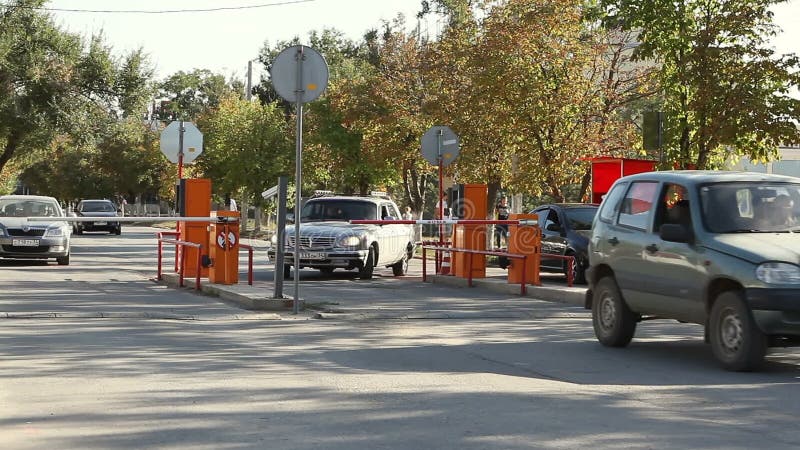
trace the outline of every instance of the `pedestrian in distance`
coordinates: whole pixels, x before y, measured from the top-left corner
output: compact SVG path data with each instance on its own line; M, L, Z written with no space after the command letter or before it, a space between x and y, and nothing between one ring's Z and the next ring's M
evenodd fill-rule
M225 196L225 202L224 200L226 210L233 211L238 211L237 205L235 200L231 198L229 193L226 193Z
M402 215L402 219L405 220L413 220L413 216L412 214L411 207L410 206L406 206L404 211Z
M497 204L495 209L496 220L508 220L510 209L508 205L507 197L504 195ZM501 240L507 241L508 233L508 224L499 224L495 226L495 248L501 248Z

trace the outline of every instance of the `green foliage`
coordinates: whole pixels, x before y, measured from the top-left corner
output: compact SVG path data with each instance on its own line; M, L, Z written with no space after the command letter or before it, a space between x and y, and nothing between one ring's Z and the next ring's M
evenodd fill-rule
M260 193L276 184L278 175L287 175L292 168L293 147L283 114L275 105L261 105L255 102L248 102L232 95L221 99L219 107L210 111L198 122L198 126L204 133L204 152L195 162L196 169L204 176L212 179L215 191L220 197L226 193L237 193L249 195L254 204L262 204Z
M190 72L179 71L160 83L158 87L160 98L165 99L157 112L158 119L163 121L178 120L196 121L203 114L218 108L223 99L230 96L241 96L243 89L241 83L229 82L222 75L214 73L206 69L196 69Z
M660 79L664 97L664 109L667 118L665 135L669 164L681 167L713 168L721 165L731 154L746 155L755 160L773 158L781 142L798 142L800 136L796 124L799 117L800 101L790 96L790 92L800 84L800 60L794 55L776 55L766 41L777 33L769 8L783 0L726 0L710 2L703 0L655 0L648 2L629 0L605 0L609 21L640 31L641 46L637 50L640 58L654 59L661 64Z

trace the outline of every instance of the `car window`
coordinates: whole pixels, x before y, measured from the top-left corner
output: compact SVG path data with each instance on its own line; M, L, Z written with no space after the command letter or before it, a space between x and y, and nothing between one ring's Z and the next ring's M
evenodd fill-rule
M331 199L329 200L316 200L307 202L302 211L301 216L301 221L338 221L361 220L375 220L377 208L374 203L365 201L349 200Z
M544 218L544 229L546 230L550 224L554 224L559 225L559 221L558 216L555 210L547 208L538 211L539 217Z
M54 217L61 216L60 208L55 202L43 200L31 200L9 199L0 200L0 215L11 217Z
M662 190L657 207L657 219L653 230L659 230L660 226L664 224L678 224L691 228L690 202L687 188L678 184L666 183Z
M613 221L619 210L620 202L627 186L626 182L615 185L610 192L606 194L601 207L599 218L604 221L609 222Z
M642 230L646 230L648 226L652 208L655 198L656 190L658 183L646 181L644 182L633 182L630 188L624 197L621 203L618 224Z
M400 219L401 218L397 209L396 210L396 206L392 204L389 204L388 206L390 215L396 219Z

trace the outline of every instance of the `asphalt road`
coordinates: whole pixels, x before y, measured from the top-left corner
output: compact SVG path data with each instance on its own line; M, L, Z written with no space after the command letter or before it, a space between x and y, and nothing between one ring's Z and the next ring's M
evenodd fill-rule
M537 319L495 319L476 316L446 320L320 321L303 315L271 320L205 296L152 283L155 260L152 230L131 227L121 237L101 235L75 236L72 265L0 262L0 318L0 370L0 449L270 448L285 449L446 449L699 448L703 449L796 448L800 438L795 422L800 412L800 351L774 350L763 373L731 373L719 370L702 338L701 327L658 321L644 323L628 349L607 349L595 342L588 313L563 305L532 301L527 307L533 314L540 308L564 311ZM351 280L346 275L320 280L310 271L306 283L325 283L331 291L342 285L352 294L370 290L370 283ZM496 295L439 286L438 294L467 302L473 294L503 303ZM385 278L376 281L413 292L418 282ZM169 312L192 314L198 320L170 320Z

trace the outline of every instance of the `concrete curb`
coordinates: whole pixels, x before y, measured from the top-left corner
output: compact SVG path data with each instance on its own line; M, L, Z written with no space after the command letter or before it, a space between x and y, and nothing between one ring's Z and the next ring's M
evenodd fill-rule
M562 286L558 287L538 286L527 285L525 297L530 298L579 306L584 306L584 302L587 288L583 287L570 287ZM520 288L518 284L509 284L505 280L492 278L486 278L482 279L473 279L473 287L487 289L495 292L520 296ZM456 287L468 288L468 284L466 279L452 276L436 275L428 275L428 282L435 283Z
M564 318L568 319L577 318L588 318L590 313L550 312L524 311L498 312L490 312L476 311L468 312L450 311L448 312L413 313L358 313L320 312L315 314L313 318L324 320L341 320L358 321L381 320L437 320L460 319L487 319L491 320L512 319L527 319L531 320L542 319Z
M0 319L103 319L128 319L163 320L186 321L215 321L238 320L280 320L284 319L280 315L272 313L243 315L237 314L212 316L214 315L204 316L154 312L133 313L123 312L91 312L87 313L65 312L0 312Z
M267 297L260 292L256 291L254 287L245 283L232 285L213 284L201 281L200 292L234 303L247 310L270 311L293 311L293 299L275 299ZM161 280L153 280L178 289L179 285L179 278L178 274L170 273L164 273ZM184 279L184 288L194 290L194 280ZM300 309L304 309L304 301L300 298Z

